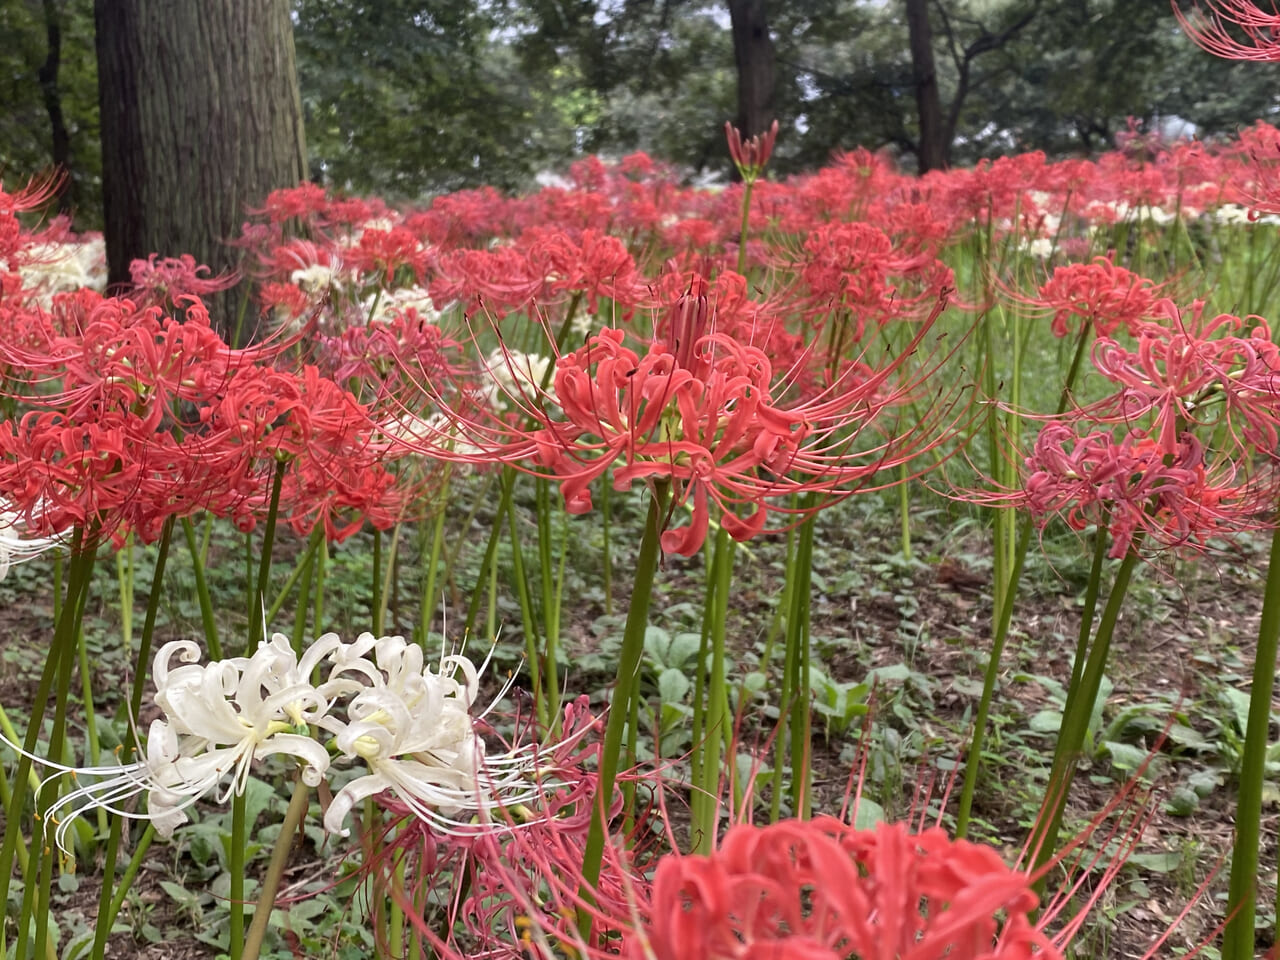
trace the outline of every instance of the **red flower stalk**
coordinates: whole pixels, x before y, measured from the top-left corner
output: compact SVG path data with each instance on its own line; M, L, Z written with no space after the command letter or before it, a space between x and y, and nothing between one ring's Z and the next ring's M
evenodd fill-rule
M1199 46L1214 55L1227 59L1262 62L1273 62L1280 59L1280 13L1273 8L1269 13L1248 0L1197 0L1189 16L1175 0L1172 8L1185 33Z
M768 130L763 134L758 134L744 141L742 134L731 122L725 121L725 132L731 156L736 167L744 182L750 183L758 179L770 157L779 131L778 121L775 119Z

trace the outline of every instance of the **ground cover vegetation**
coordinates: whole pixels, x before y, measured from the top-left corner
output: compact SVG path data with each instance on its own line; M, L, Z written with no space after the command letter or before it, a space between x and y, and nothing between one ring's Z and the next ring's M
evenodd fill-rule
M1280 628L1279 350L1270 328L1280 286L1280 131L1261 120L1217 141L1173 140L1133 119L1100 156L1058 160L1027 150L948 170L973 59L1017 44L1035 12L937 8L953 57L951 133L940 142L917 5L908 3L919 176L884 153L855 148L806 173L787 175L788 137L773 126L718 129L736 176L730 187L690 187L682 169L644 153L578 159L555 186L512 193L481 185L410 205L308 182L270 193L231 241L241 269L219 273L179 249L135 260L111 290L102 238L73 228L66 173L7 182L0 196L0 750L2 957L307 956L736 958L1254 956L1277 942L1275 674ZM628 31L601 30L594 4L541 8L476 7L413 21L515 63L605 68L653 23L626 4ZM1176 13L1195 42L1234 60L1276 59L1275 18L1232 0L1212 16ZM368 49L396 48L399 6L347 22L345 5L297 6L299 41L374 31ZM371 148L362 167L414 193L421 166L379 167ZM752 31L765 6L732 3L733 34ZM674 14L714 24L706 7L663 5L658 38ZM756 118L762 105L739 85L739 113Z
M764 178L774 137L728 139L743 180L722 191L687 188L647 155L575 164L569 184L519 196L463 190L412 210L303 185L273 194L239 238L253 278L241 315L251 346L231 349L210 326L201 299L231 282L182 257L137 261L127 293L104 294L101 242L31 217L51 191L40 182L4 194L5 419L0 441L8 561L5 672L5 949L17 956L104 956L132 937L167 942L169 929L231 956L344 954L611 956L867 956L889 942L900 956L1185 952L1229 936L1222 954L1246 957L1273 935L1274 837L1262 830L1276 760L1269 745L1275 596L1264 554L1275 511L1276 350L1264 317L1276 300L1275 129L1262 123L1218 146L1134 136L1097 160L1050 162L1035 152L916 179L862 150L807 176Z

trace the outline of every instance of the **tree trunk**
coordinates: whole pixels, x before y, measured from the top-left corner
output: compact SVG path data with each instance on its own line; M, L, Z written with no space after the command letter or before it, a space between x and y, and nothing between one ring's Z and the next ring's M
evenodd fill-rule
M239 256L225 242L237 234L248 207L259 205L271 190L296 184L305 177L305 147L289 0L95 0L103 170L104 220L111 283L128 282L130 261L155 252L167 257L188 253L217 272L236 267ZM234 290L218 295L209 306L216 326L229 338L241 295Z
M61 55L61 26L59 13L54 0L43 0L43 10L45 21L47 45L46 59L39 69L38 78L51 127L51 152L53 165L64 179L59 185L58 207L60 213L70 213L72 196L70 136L65 122L58 80Z
M932 34L928 14L928 0L905 0L915 92L918 109L920 132L917 154L920 173L947 167L950 146L946 135L932 45Z
M765 133L774 121L773 105L775 80L775 49L769 32L765 0L728 0L737 75L737 91L738 107L737 126L745 138Z

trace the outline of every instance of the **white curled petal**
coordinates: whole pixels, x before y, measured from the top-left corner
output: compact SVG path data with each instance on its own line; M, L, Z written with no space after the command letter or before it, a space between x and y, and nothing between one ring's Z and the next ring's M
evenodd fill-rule
M254 752L255 759L259 759L275 754L288 754L304 762L304 777L310 769L316 778L314 785L324 776L330 766L330 757L324 747L312 738L296 734L280 733L266 739L257 746Z
M392 787L390 781L384 776L375 773L360 777L346 784L334 797L324 817L324 826L328 832L344 836L349 835L349 831L341 827L348 814L355 804L371 796L374 796Z

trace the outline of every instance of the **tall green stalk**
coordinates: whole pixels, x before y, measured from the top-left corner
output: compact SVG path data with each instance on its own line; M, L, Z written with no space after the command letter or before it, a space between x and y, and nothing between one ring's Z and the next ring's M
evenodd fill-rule
M1036 869L1048 862L1054 854L1068 792L1074 777L1075 765L1085 741L1104 675L1114 631L1138 557L1138 537L1134 538L1117 571L1078 684L1068 691L1046 795L1038 821L1027 847L1034 855Z
M1236 829L1227 901L1228 910L1235 911L1225 929L1221 960L1252 960L1255 950L1255 924L1261 838L1261 814L1272 699L1280 640L1280 526L1279 522L1273 534L1250 693L1250 702L1241 767L1235 819Z
M988 723L1003 654L1010 628L1013 608L1034 529L1031 514L1024 514L1021 520L1012 556L1009 561L1008 576L1004 591L993 591L993 597L999 595L1001 601L993 603L994 624L992 645L984 675L983 688L966 759L965 773L958 808L955 836L962 839L967 835ZM1068 405L1092 331L1092 322L1086 322L1079 333L1072 361L1060 395L1056 415L1061 415Z
M217 661L223 658L209 590L205 573L204 553L202 547L198 545L193 525L189 517L183 517L181 523L192 562L203 627L210 658Z
M653 585L660 555L660 544L668 490L666 481L655 481L639 551L613 695L607 720L597 779L597 794L585 849L583 873L584 882L583 897L592 903L592 891L599 879L608 829L608 816L612 801L625 730L631 711L631 704L638 691L636 683L643 652ZM584 909L579 911L579 928L586 940L591 938L591 915Z
M60 604L53 638L37 687L23 744L24 755L20 756L8 803L3 841L0 845L0 906L7 903L21 832L22 812L29 789L33 763L31 757L37 750L45 708L53 689L64 657L73 657L76 632L75 615L80 593L87 590L92 568L92 550L84 548L85 538L83 530L77 528L74 534L66 579L66 595ZM29 910L24 910L19 919L18 942L24 951L28 932ZM3 925L0 923L0 957L7 954ZM36 861L41 844L32 842L31 859ZM28 882L25 889L33 889L33 884ZM33 870L37 864L28 864Z
M148 673L147 669L162 592L163 579L173 534L174 518L169 516L162 528L139 645L129 703L129 723L136 723L140 712ZM112 820L104 859L103 872L95 937L91 955L92 960L103 960L114 913L111 908L115 871L125 818L116 815ZM131 738L125 741L121 756L122 763L130 763L136 742ZM193 562L197 559L193 553Z
M55 709L47 754L53 758L62 758L64 745L76 640L80 633L84 609L90 589L97 544L96 537L91 537L81 556L73 559L67 582L68 591L63 611L64 616L57 626L55 644L61 648L55 689ZM32 855L39 854L39 877L35 903L36 930L33 954L43 956L48 950L48 924L50 915L52 868L56 854L52 851L54 823L51 817L40 816L41 843L37 843L33 832ZM58 795L58 781L54 780L43 785L37 796L36 812L49 809ZM25 940L25 923L22 924L19 945ZM32 723L38 732L40 724L33 716ZM0 860L5 864L11 864L13 860Z
M722 525L716 533L710 579L714 582L712 603L706 612L710 616L709 643L711 656L710 677L705 715L705 728L700 739L694 743L701 780L693 782L692 813L693 853L707 855L711 850L717 833L719 786L722 764L722 748L730 718L728 713L725 668L726 621L734 558L735 544ZM700 673L707 667L700 661L698 668Z

